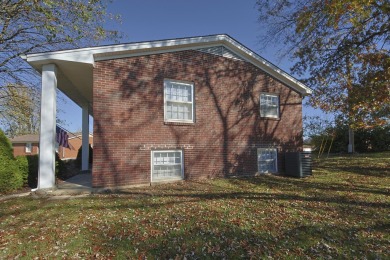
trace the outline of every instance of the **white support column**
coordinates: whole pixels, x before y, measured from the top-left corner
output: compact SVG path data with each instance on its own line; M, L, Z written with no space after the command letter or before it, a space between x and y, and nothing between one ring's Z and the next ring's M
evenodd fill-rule
M89 117L88 104L85 104L82 108L82 171L85 171L89 169Z
M57 85L56 68L55 64L47 64L42 66L42 79L41 102L41 108L40 133L39 162L38 189L54 188L55 184L55 152L56 118L56 93Z

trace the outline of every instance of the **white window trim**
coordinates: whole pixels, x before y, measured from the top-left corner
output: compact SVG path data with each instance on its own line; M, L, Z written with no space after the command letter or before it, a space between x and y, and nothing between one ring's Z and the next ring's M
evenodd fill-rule
M150 181L153 182L161 182L168 181L183 180L184 178L184 163L183 150L152 150L151 153L151 164ZM162 180L160 179L154 180L153 177L154 156L154 154L155 152L163 153L166 152L180 152L181 162L181 177L179 178L170 178L166 180Z
M273 147L269 147L267 148L263 147L265 148L257 148L257 157L258 171L263 174L269 173L273 174L274 173L278 173L278 149ZM260 172L259 165L258 154L259 156L259 150L274 150L276 155L275 162L275 172Z
M260 93L259 99L259 103L260 107L259 106L260 112L260 116L264 118L270 118L279 119L280 117L280 96L278 94L266 93L262 92L264 93ZM263 115L261 109L261 96L263 95L273 97L277 97L278 102L277 107L277 115L275 116Z
M25 153L32 153L32 148L33 150L32 144L33 143L29 142L27 144L26 142L25 149Z
M163 90L164 100L164 122L169 122L194 123L195 121L195 101L194 84L189 82L175 80L165 79L164 82ZM174 83L186 85L191 86L192 100L191 104L192 104L191 108L192 110L192 120L178 119L168 119L166 109L168 100L166 100L166 92L165 94L166 85L170 83ZM180 101L172 101L174 102L181 103ZM191 103L189 102L181 102L184 103Z

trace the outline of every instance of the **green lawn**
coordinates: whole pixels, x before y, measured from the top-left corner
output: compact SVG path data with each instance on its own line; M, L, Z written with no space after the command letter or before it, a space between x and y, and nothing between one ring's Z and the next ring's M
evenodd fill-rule
M221 179L198 182L189 182L130 189L120 194L99 194L83 198L62 200L25 198L14 199L0 202L0 258L84 258L179 259L264 258L269 256L273 258L360 258L384 259L390 256L390 153L382 153L349 157L331 157L324 161L317 162L313 176L304 179L270 176L242 179Z

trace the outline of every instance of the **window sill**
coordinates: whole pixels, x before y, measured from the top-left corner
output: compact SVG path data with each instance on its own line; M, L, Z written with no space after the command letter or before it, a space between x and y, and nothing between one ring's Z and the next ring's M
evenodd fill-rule
M270 120L279 121L282 119L279 117L261 117L261 119L266 120Z
M166 121L165 120L164 125L170 125L185 126L195 126L195 122L180 122L170 121Z

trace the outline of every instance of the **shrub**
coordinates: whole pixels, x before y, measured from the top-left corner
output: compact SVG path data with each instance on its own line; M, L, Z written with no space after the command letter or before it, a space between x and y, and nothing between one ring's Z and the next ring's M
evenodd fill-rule
M38 180L39 162L39 156L37 155L32 155L30 156L26 156L26 158L28 162L28 174L27 183L30 188L36 188L38 184Z
M75 163L76 163L76 167L80 168L81 170L82 158L81 160L82 154L82 146L81 146L78 151ZM93 149L90 144L89 147L89 163L92 164L93 158Z
M27 166L28 164L27 171L27 177L26 182L30 188L36 188L38 184L39 163L39 156L37 155L32 155L28 156L19 156L25 159L18 159L22 161L27 161ZM59 158L58 154L56 152L56 176L57 176L66 170L64 164ZM23 166L19 166L19 169L23 167L24 171L26 168Z
M23 187L23 177L19 169L18 164L15 158L14 158L11 144L8 139L0 129L0 192L6 192L14 190Z
M66 171L66 166L65 162L61 160L58 153L56 153L55 156L56 166L55 171L56 177L57 177L64 174Z
M29 163L27 157L28 156L17 156L16 159L19 170L22 176L23 181L23 185L27 184L28 180L29 172Z

